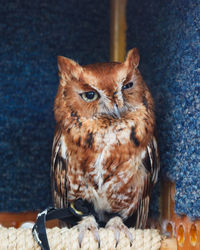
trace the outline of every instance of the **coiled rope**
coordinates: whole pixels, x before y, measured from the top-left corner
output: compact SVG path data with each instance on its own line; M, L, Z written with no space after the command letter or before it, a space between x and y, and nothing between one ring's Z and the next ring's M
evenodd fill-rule
M130 231L132 233L134 241L131 247L129 240L125 237L124 233L120 233L120 240L118 245L115 249L115 240L114 235L112 231L108 229L100 228L99 230L99 234L101 241L101 245L100 249L105 250L115 250L122 249L126 250L130 249L135 250L156 250L160 249L161 245L161 237L158 231L154 229L138 230L131 228ZM0 226L0 250L39 250L41 249L38 245L33 238L32 234L31 229L27 229L21 228L17 229L13 228L7 228ZM78 231L77 226L72 227L71 229L65 228L60 229L56 227L51 229L47 229L47 236L49 241L49 245L51 250L68 250L79 249L78 238ZM98 245L90 231L87 231L84 236L82 244L81 250L93 250L98 249Z

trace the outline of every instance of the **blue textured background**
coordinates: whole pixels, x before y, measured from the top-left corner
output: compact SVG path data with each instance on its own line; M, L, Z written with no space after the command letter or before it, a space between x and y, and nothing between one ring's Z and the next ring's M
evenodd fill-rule
M0 211L20 211L37 209L47 207L51 202L49 176L51 148L55 124L53 117L53 103L58 83L56 55L63 55L74 59L83 64L109 60L109 1L90 0L24 1L11 1L0 1L0 146ZM200 3L196 0L186 1L182 0L176 1L154 0L150 1L140 0L128 1L127 12L127 48L138 47L141 55L140 69L153 94L156 104L162 167L162 174L169 177L177 182L176 203L176 211L180 214L184 213L192 217L200 217L200 141L199 129L200 121L200 102L199 63L198 59L200 35L199 27L200 21Z

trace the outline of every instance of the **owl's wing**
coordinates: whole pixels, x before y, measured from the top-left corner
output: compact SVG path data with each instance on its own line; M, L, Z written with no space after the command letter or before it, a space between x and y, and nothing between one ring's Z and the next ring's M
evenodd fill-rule
M142 162L142 164L145 168L147 172L147 177L145 181L145 185L144 187L142 199L139 202L137 210L137 215L136 228L143 228L146 226L147 218L148 218L149 204L150 197L153 187L157 181L158 177L159 169L159 156L156 138L154 136L151 141L148 143L145 156Z
M53 200L54 206L58 208L62 208L67 206L67 170L68 160L66 144L64 142L64 138L60 129L56 127L56 132L55 132L52 150L51 169L51 184Z

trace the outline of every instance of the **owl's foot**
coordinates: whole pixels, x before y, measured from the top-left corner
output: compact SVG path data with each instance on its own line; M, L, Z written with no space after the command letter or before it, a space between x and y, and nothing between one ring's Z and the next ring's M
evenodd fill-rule
M129 240L130 242L130 246L132 246L133 242L133 237L127 226L125 226L121 218L117 216L109 220L107 224L106 223L106 228L110 229L114 232L116 243L115 247L117 247L117 246L119 242L120 236L120 232L123 231L126 236Z
M88 230L90 230L93 234L95 239L98 243L98 248L100 248L100 239L98 231L98 225L94 217L92 216L86 216L86 218L85 216L81 222L79 222L78 227L79 233L78 240L80 248L81 248L81 246L85 232Z

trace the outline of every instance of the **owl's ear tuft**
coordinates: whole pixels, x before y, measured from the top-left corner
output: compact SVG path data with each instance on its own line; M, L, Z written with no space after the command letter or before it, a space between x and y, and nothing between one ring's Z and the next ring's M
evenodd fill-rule
M140 58L138 49L136 48L132 48L134 49L129 50L126 58L125 63L126 64L132 68L136 68L138 67Z
M66 84L66 81L71 80L73 78L79 79L80 75L82 71L82 67L79 64L72 60L68 58L62 56L58 56L57 59L58 63L58 67L59 75L61 79L61 84L64 85Z

